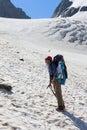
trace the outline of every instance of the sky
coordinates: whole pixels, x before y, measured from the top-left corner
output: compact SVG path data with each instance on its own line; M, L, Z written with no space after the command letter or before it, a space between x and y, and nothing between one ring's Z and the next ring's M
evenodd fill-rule
M33 19L38 18L50 18L58 5L61 1L62 0L11 0L12 3L17 7L22 8L25 13Z

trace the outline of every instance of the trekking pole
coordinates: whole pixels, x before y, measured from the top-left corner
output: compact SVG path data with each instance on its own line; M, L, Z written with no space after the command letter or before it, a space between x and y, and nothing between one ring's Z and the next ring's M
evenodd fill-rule
M48 88L49 87L55 97L56 97L56 95L53 89L51 88L54 86L51 85L46 88Z

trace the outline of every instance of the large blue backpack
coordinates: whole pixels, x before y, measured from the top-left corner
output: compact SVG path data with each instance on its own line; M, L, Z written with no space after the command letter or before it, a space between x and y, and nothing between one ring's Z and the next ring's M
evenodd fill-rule
M56 77L56 80L61 84L65 84L65 82L68 77L67 69L64 59L62 55L59 54L57 55L53 58L53 62L55 65L57 69L60 65L62 70L62 76L58 71L58 77Z

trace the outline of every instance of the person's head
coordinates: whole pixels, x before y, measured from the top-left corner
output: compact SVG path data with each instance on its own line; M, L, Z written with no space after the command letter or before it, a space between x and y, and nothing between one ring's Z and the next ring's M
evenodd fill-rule
M52 61L52 57L51 56L47 56L45 59L45 63L48 64L50 64Z

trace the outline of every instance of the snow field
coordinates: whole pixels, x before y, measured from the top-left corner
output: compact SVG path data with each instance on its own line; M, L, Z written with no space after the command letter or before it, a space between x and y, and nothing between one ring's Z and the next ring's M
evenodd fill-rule
M0 77L0 83L4 83L12 85L13 89L11 93L4 90L0 90L0 129L3 130L59 130L86 130L87 128L87 83L87 55L83 52L87 53L86 48L84 49L82 44L79 50L74 47L70 46L70 43L66 45L61 41L57 40L54 33L56 29L56 24L59 26L61 19L59 22L57 19L49 20L32 20L28 21L26 20L22 20L0 19ZM68 68L68 73L69 77L67 81L65 86L62 86L63 94L64 99L66 107L66 112L58 112L55 110L57 105L56 100L50 89L46 89L49 81L49 78L46 66L44 62L44 58L48 55L54 56L58 53L63 54ZM63 23L64 28L61 27L61 31L66 27L71 27L71 23L69 24L68 20L63 20L64 24ZM51 37L47 34L53 32ZM81 24L80 22L77 24ZM77 27L73 25L75 28ZM55 39L51 38L54 37Z

